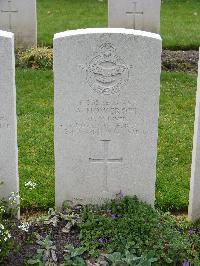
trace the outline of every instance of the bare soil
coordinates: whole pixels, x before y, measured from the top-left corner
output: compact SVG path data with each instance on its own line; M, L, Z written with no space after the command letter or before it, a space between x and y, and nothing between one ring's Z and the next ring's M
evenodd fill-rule
M181 71L186 72L196 72L197 74L198 69L199 51L190 50L188 51L179 51L163 50L162 57L162 70L165 71L177 72Z

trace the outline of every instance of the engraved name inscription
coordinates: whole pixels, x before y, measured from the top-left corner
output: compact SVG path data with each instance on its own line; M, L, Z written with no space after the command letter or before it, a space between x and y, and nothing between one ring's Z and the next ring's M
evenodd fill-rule
M137 124L134 123L138 111L134 103L126 100L122 101L116 100L89 99L80 101L76 106L72 107L74 115L74 121L60 126L64 128L65 135L74 135L79 133L83 134L100 135L104 133L114 134L118 135L124 132L133 135L138 135L140 130L137 128Z

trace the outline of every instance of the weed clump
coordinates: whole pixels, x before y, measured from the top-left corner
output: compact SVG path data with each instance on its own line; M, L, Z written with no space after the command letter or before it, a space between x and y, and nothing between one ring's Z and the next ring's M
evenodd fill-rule
M19 67L37 69L46 69L44 70L52 69L53 67L53 52L51 48L45 47L37 47L39 48L34 48L28 49L24 51L19 51L17 55L17 66Z

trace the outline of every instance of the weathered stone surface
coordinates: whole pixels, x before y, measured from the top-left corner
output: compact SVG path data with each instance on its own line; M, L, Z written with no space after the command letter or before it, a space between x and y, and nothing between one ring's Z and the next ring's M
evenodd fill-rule
M0 0L0 29L11 32L15 33L15 48L28 48L33 47L37 45L37 29L36 6L36 0Z
M130 0L109 0L108 5L109 3L108 12L108 21L109 27L120 28L127 28L146 31L157 33L159 33L160 29L160 12L161 0L134 0L136 1Z
M196 103L195 116L194 130L193 147L192 161L191 176L190 187L189 208L189 218L193 221L194 221L200 218L200 59L199 61L198 84L197 85Z
M0 31L0 182L4 182L0 187L0 198L4 197L7 198L13 192L18 192L18 170L17 141L16 118L16 100L15 77L15 70L14 47L14 34L2 31Z
M161 40L159 35L146 32L123 29L87 29L64 32L56 34L54 38L54 66L55 88L55 152L56 174L56 204L59 208L64 200L82 203L95 202L100 203L102 199L114 197L120 191L126 195L137 195L139 199L147 202L153 205L154 200L156 169L157 141L159 105L161 58Z

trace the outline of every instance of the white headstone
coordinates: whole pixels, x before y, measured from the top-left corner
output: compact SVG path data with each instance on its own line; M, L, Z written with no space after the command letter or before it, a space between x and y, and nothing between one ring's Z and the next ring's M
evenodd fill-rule
M65 32L56 34L54 38L54 66L55 88L55 151L56 173L56 206L60 207L63 201L70 200L75 203L96 203L106 198L111 198L121 191L126 195L137 195L139 199L154 205L156 168L157 141L159 106L160 78L161 64L161 40L159 35L145 32L123 29L84 29Z
M3 30L13 32L15 35L15 48L28 48L33 47L37 45L37 29L36 6L36 0L0 0L0 29Z
M15 69L14 46L14 34L8 32L0 31L0 182L3 182L3 185L0 185L0 198L7 198L13 192L19 192L18 183L18 157L17 148L16 109L16 99L15 76Z
M193 147L192 162L191 175L190 186L189 207L189 218L193 221L200 219L200 59L199 61L199 65L198 82L197 86L196 103L195 117L194 130Z
M108 15L108 21L109 27L114 28L127 28L146 31L150 32L159 33L160 29L160 12L161 0L109 0Z

